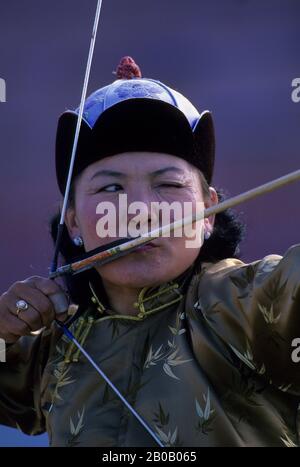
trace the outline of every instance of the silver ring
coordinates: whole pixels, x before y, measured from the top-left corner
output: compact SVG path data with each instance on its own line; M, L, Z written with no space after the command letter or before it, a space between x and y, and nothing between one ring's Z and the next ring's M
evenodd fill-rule
M20 312L23 311L27 310L29 307L28 303L24 300L18 300L16 303L16 313L18 316Z

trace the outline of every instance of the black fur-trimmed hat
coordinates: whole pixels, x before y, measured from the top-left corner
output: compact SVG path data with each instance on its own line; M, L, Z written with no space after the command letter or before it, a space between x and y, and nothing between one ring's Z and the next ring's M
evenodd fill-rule
M215 155L215 142L213 121L211 113L207 110L200 113L183 95L159 81L141 77L140 70L131 57L124 57L119 64L116 74L118 79L111 84L97 90L88 97L85 102L73 173L73 179L90 164L105 157L124 152L137 151L162 152L181 157L201 170L209 184L212 180ZM64 193L66 184L79 109L65 111L59 118L56 139L56 171L58 184L61 192Z

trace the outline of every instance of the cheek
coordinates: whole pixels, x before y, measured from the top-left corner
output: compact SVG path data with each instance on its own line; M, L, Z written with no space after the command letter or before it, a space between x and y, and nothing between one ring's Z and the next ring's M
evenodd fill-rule
M192 241L193 237L176 237L168 239L168 247L170 252L171 260L177 263L185 264L193 261L198 256L200 249L200 245L199 245Z
M202 193L197 189L193 187L188 187L190 188L182 188L165 194L165 200L170 203L174 201L180 202L181 203L185 202L189 202L193 204L197 201L202 201Z
M84 242L87 248L90 244L91 247L100 246L99 240L101 241L97 235L96 228L97 222L100 216L96 212L96 208L98 203L91 199L89 199L79 205L78 205L76 210L82 236L83 236Z

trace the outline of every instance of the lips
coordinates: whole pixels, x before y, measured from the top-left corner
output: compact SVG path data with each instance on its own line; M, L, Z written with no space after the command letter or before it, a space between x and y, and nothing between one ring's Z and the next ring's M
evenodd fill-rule
M153 250L153 249L158 247L159 246L151 242L148 243L140 246L136 248L133 252L144 252Z

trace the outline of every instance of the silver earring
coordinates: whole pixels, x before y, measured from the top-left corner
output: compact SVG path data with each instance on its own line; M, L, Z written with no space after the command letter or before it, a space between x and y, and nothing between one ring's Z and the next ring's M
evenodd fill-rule
M207 240L210 238L211 234L212 233L207 230L205 230L204 235L204 239Z
M83 245L83 240L81 236L76 236L73 240L74 245L78 247L82 247Z

